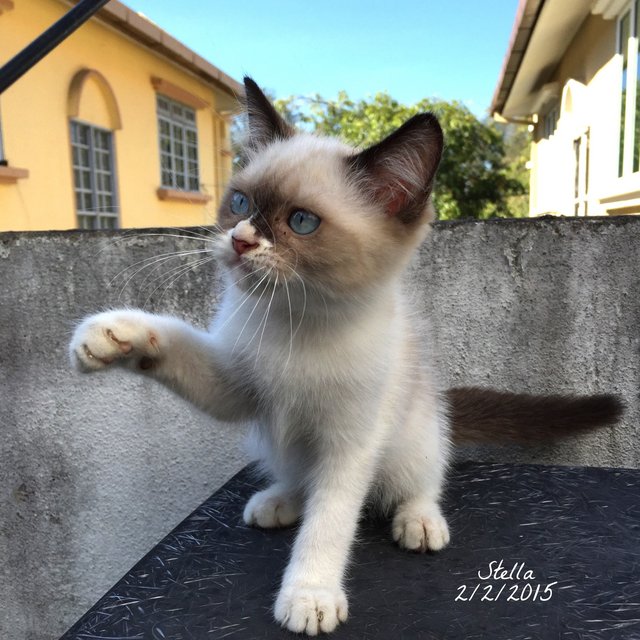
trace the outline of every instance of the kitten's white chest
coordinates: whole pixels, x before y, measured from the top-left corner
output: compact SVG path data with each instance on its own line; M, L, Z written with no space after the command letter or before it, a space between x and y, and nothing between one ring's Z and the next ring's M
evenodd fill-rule
M374 387L383 378L388 364L388 355L398 337L392 314L373 310L369 313L351 314L348 318L331 316L328 312L320 316L303 318L299 308L289 310L287 306L250 301L239 308L237 294L233 293L221 303L220 311L212 326L212 333L229 366L238 369L264 392L279 398L327 396L344 386L367 381Z

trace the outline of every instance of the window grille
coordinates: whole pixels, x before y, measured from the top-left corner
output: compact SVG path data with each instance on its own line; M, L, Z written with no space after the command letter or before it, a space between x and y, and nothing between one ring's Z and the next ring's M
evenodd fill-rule
M197 142L196 112L191 108L158 93L157 98L157 108L159 135L161 170L161 183L162 187L185 191L199 191L198 140Z
M75 196L78 225L80 229L112 229L118 227L118 204L116 194L113 143L113 135L110 131L76 121L71 121L71 134Z

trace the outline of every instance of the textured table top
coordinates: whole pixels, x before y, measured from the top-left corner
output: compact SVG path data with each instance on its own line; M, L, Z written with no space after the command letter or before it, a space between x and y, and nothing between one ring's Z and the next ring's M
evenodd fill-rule
M363 518L349 573L350 618L331 638L455 640L640 640L640 470L595 469L473 463L461 463L451 469L444 504L452 532L451 546L436 554L413 554L399 550L391 540L389 522ZM240 518L245 500L261 485L247 468L221 488L147 555L63 636L63 640L115 639L170 640L293 638L297 636L278 628L271 618L271 606L293 539L294 530L263 531L246 527Z

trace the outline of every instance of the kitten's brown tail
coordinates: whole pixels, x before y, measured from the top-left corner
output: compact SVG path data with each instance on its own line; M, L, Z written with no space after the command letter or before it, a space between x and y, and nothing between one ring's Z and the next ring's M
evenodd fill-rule
M618 422L624 411L624 404L613 395L572 396L552 395L534 395L496 391L492 389L466 387L447 390L452 428L452 436L455 443L512 441L522 443L539 443L589 431Z

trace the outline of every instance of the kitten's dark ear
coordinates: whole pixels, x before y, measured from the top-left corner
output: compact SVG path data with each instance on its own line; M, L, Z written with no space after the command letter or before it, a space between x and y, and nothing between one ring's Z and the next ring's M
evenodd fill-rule
M249 77L244 77L245 95L249 129L249 143L254 149L258 149L280 139L285 139L294 135L295 130L282 118L256 83Z
M441 158L443 147L443 132L434 114L424 113L413 117L393 133L379 143L349 158L348 162L358 181L372 200L382 204L388 215L397 217L405 222L411 222L420 217L424 210L432 190L435 174Z

